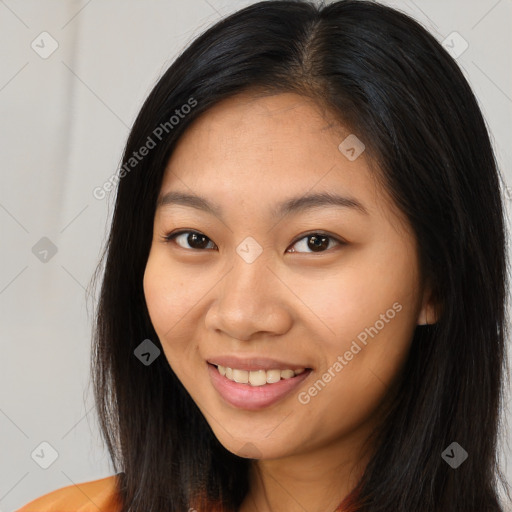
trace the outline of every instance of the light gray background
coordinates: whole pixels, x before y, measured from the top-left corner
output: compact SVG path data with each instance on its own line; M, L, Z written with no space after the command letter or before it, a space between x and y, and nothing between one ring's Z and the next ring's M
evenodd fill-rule
M153 85L185 45L219 18L252 2L229 0L91 0L87 1L37 0L0 0L0 216L1 238L0 291L0 349L0 511L11 511L36 497L60 487L107 476L113 472L97 431L89 374L90 336L92 321L86 309L85 291L98 260L112 209L112 199L96 200L91 193L115 172L131 124ZM512 0L405 0L386 3L411 14L441 41L456 30L470 46L456 59L476 93L493 136L497 157L507 183L511 185L512 72ZM42 469L30 455L45 440L58 451L58 457L48 469ZM58 252L44 263L31 250L42 237L50 238ZM500 450L505 470L512 481L511 435ZM50 49L50 40L39 34L46 31L58 42L57 50L44 60L30 45L39 44L39 52ZM503 418L510 420L510 410Z

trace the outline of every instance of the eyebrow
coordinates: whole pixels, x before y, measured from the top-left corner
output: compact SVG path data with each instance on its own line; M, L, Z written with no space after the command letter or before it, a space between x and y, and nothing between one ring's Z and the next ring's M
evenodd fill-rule
M348 208L368 216L370 214L361 202L354 198L343 196L333 193L323 192L289 198L278 204L270 212L272 216L280 218L291 214L298 213L317 208L328 207ZM214 215L223 221L223 214L220 206L201 196L184 192L176 191L171 191L162 196L157 203L157 208L172 205L179 205L191 207Z

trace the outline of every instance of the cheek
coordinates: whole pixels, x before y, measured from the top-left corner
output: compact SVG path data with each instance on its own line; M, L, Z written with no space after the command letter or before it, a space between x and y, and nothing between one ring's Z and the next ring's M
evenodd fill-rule
M185 276L170 265L162 255L152 250L149 256L144 275L143 285L146 302L152 323L159 336L173 334L179 321L189 313L197 299L193 291L197 290L195 286L191 286Z
M187 366L187 362L193 355L195 349L192 344L194 326L199 324L194 318L194 306L198 303L197 286L190 286L190 280L170 266L166 257L156 252L151 252L144 272L143 285L144 293L149 315L153 326L160 341L166 358L173 369L180 379L184 377L181 370Z
M400 339L410 330L410 325L414 323L416 300L414 276L414 268L410 267L409 262L395 260L396 265L378 257L373 259L364 254L358 254L352 260L336 269L306 278L302 276L295 277L293 290L307 307L311 325L326 344L329 350L335 350L342 353L349 349L351 341L359 336L360 341L364 342L366 338L371 339L371 330L375 335L375 323L379 333Z
M339 421L357 422L369 416L385 397L393 381L399 374L407 358L415 327L417 314L416 269L414 259L410 259L406 250L399 253L380 251L374 254L357 255L338 272L334 273L336 279L315 280L315 286L307 286L307 303L322 321L317 323L326 335L322 336L318 352L324 354L324 365L319 370L316 380L303 397L304 401L309 400L316 414L325 414L325 404L336 404L327 408L334 414L340 414Z
M196 289L183 274L178 272L168 264L168 258L158 253L151 253L146 266L143 281L144 294L150 318L162 346L163 354L179 380L189 389L194 389L195 376L191 369L197 366L197 346L191 340L195 339L193 332L198 323L194 318L194 306L198 301L198 297L191 293Z

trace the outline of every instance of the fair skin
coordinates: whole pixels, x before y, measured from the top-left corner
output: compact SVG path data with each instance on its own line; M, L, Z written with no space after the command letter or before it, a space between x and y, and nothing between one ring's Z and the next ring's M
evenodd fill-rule
M405 362L416 325L436 321L428 290L420 276L416 241L407 223L372 176L365 152L351 162L337 147L350 133L309 99L289 93L263 97L245 93L220 102L194 121L181 137L169 161L162 184L160 198L172 191L200 195L221 208L222 220L211 213L183 204L158 205L155 215L153 241L144 276L144 290L149 313L169 364L198 406L221 444L229 451L256 459L250 475L250 490L239 511L244 512L323 512L333 510L355 486L371 453L363 445L378 422L378 414ZM313 369L297 389L273 405L257 410L246 410L227 403L211 383L207 359L228 354L242 357L265 356ZM292 211L280 219L270 213L282 200L323 192L334 193L356 199L365 209L325 205L302 211ZM332 367L364 330L373 326L387 312L387 318L372 336L339 372ZM250 264L235 250L247 236L256 240L263 252ZM205 236L192 246L188 233L168 242L162 237L182 229L196 231ZM309 234L330 235L321 251L312 251ZM330 370L331 379L316 393L307 391Z

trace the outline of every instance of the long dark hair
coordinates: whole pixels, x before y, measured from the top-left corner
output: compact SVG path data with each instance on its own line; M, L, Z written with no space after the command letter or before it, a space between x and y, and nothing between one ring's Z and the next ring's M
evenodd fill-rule
M364 512L500 512L499 483L510 493L496 461L506 365L506 309L507 291L506 242L499 174L486 125L472 91L455 61L421 25L401 12L366 0L344 0L323 6L304 1L263 1L225 17L193 41L158 81L136 118L124 152L110 234L101 262L103 276L94 334L92 373L99 422L116 472L125 512L151 512L237 510L247 492L250 460L230 453L219 443L200 411L162 355L147 367L133 353L145 338L162 348L148 315L143 290L143 276L151 245L156 202L165 167L178 139L194 119L224 98L252 89L267 93L294 92L310 97L330 111L366 144L366 155L377 163L376 173L412 226L417 239L422 275L432 284L440 312L436 325L417 327L398 392L377 434L378 446L350 500L350 510ZM454 470L441 455L455 441L469 453L466 461Z

